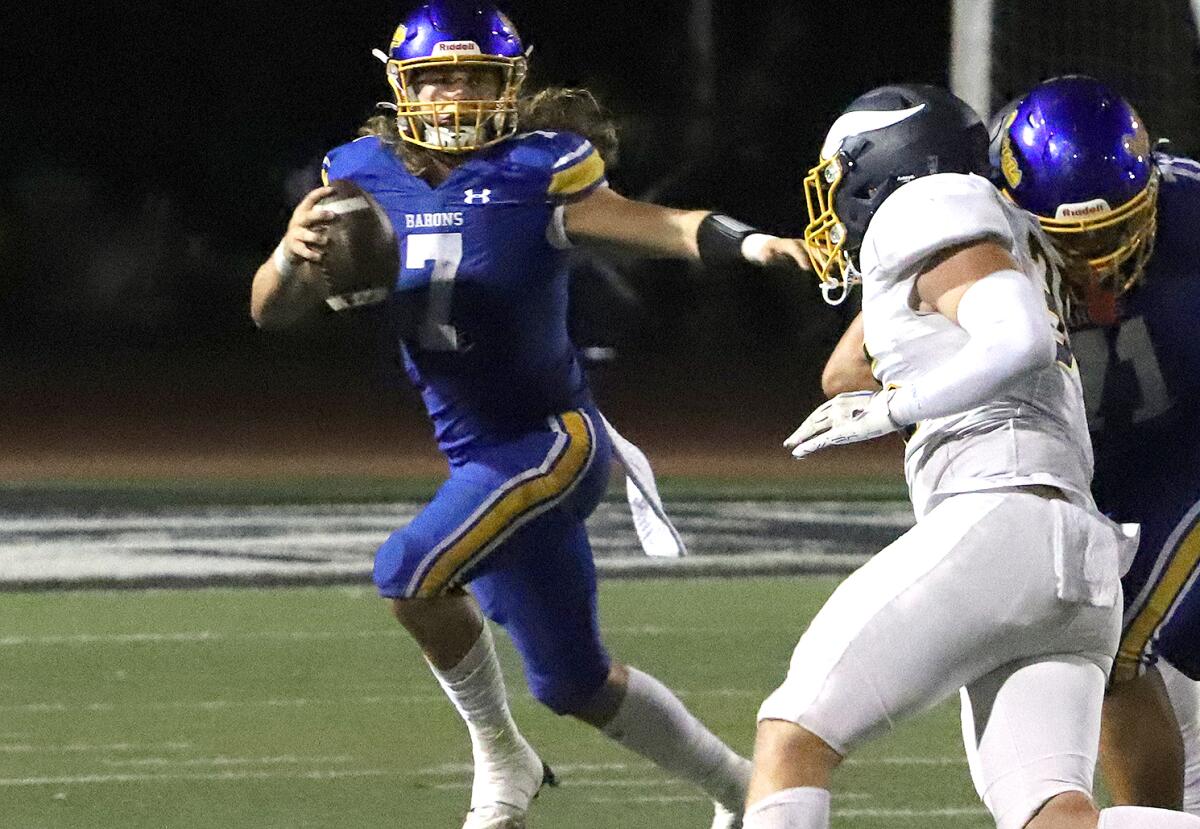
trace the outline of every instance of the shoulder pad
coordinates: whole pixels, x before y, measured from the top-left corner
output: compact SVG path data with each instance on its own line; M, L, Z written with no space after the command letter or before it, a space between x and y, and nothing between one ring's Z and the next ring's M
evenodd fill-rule
M325 157L322 164L322 179L327 184L332 179L349 178L357 171L364 169L375 161L382 150L382 146L376 135L361 137L332 149Z
M1013 234L1000 193L987 179L973 174L944 173L921 177L903 185L886 199L873 217L867 229L860 254L860 266L864 276L877 271L880 278L890 281L909 275L927 258L943 249L991 237L1007 247L1012 246Z
M540 130L515 136L509 157L513 162L530 167L535 167L548 176L547 195L556 200L568 200L584 195L605 182L605 170L603 161L593 145L586 139L574 133L545 131Z

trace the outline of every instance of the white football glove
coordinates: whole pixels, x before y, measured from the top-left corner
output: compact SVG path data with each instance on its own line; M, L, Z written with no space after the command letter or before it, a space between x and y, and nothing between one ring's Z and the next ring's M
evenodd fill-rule
M881 391L859 391L840 394L819 406L783 444L791 449L794 458L801 458L826 447L870 440L901 429L890 417L887 402L894 390Z

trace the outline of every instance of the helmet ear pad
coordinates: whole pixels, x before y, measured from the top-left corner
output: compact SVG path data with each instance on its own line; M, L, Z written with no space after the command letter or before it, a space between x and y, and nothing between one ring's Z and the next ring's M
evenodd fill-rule
M871 140L861 135L849 137L843 144L840 158L843 169L843 179L834 200L835 211L847 230L846 250L856 253L861 246L866 228L874 214L886 198L900 186L901 182L895 177L885 177L882 182L874 181L868 176L860 174L861 169L858 165L858 160L870 152L872 145Z

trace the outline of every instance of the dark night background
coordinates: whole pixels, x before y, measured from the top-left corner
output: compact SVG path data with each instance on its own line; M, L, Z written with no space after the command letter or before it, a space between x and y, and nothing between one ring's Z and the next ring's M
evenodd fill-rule
M258 333L247 316L250 277L279 239L294 201L314 183L322 153L347 139L389 92L372 47L383 47L410 2L215 2L28 7L4 27L12 81L6 81L0 199L0 416L6 425L0 447L8 477L228 474L245 458L262 474L313 469L294 460L302 454L331 469L387 470L392 451L422 463L434 454L415 393L391 384L376 358L370 317L336 317L295 333ZM620 192L672 205L717 208L781 234L798 234L805 222L799 179L815 159L824 130L845 104L870 87L890 81L948 82L950 1L914 4L715 0L716 90L710 131L693 103L693 72L684 2L500 2L533 47L531 84L586 85L603 98L623 126L621 155L609 178ZM650 444L694 429L697 442L721 440L760 445L770 452L818 398L819 367L838 336L846 314L823 306L813 281L775 272L704 273L676 262L624 265L615 284L585 268L575 288L575 330L581 343L614 346L618 358L594 371L599 400L614 420ZM135 454L152 460L121 465Z

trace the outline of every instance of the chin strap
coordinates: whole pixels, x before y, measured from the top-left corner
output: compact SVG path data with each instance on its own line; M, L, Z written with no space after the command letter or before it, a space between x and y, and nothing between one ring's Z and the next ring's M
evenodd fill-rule
M828 304L832 306L837 306L841 304L848 298L852 284L847 278L840 280L833 280L821 282L819 286L824 300ZM834 291L840 289L840 293L834 294Z
M837 306L843 303L848 297L854 285L861 283L862 279L852 260L842 252L842 254L844 266L841 277L833 277L821 280L819 285L824 301L831 306Z

